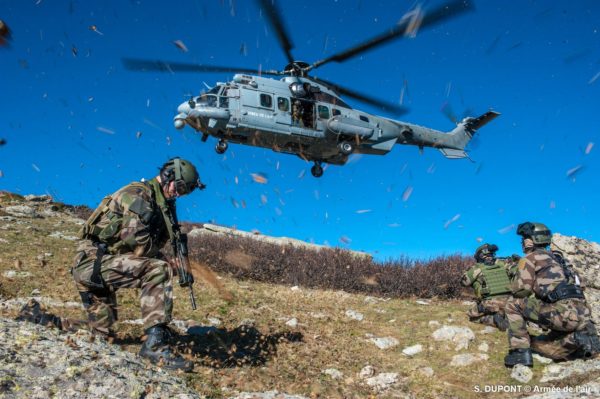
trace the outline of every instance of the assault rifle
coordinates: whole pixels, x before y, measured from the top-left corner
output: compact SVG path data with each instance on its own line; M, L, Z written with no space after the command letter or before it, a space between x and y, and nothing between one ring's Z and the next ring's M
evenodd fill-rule
M172 234L171 244L173 249L173 253L177 264L177 270L179 278L179 285L182 287L189 287L190 302L193 310L196 310L196 303L193 291L194 278L191 272L188 256L188 241L186 233L181 233L179 224L178 223L174 204L169 204L169 217L171 222Z
M179 285L182 287L189 287L189 293L192 309L196 311L196 303L193 290L194 277L191 273L188 256L187 235L180 232L178 226L175 232L175 239L173 243L172 242L174 254L176 256L179 280Z

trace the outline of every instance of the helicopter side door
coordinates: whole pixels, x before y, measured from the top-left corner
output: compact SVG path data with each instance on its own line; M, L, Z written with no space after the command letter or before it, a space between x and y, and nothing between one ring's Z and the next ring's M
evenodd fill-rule
M254 129L269 130L273 130L274 125L273 94L271 93L246 88L242 88L241 93L241 98L242 102L240 111L241 115L240 125Z
M291 105L289 97L280 96L276 96L275 120L277 124L281 125L289 131L289 128L292 124L292 120Z

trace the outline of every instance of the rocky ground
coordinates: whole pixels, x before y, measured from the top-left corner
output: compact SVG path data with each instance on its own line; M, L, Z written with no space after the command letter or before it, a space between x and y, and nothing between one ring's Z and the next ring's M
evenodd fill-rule
M600 360L557 363L536 356L534 368L505 369L501 363L506 350L506 335L494 329L469 323L464 313L471 302L459 300L377 298L359 294L263 284L220 276L221 282L236 297L232 303L223 302L209 287L197 285L198 311L191 311L185 293L177 288L174 327L181 335L181 345L195 361L194 373L180 375L146 364L134 354L139 348L141 331L136 291L120 293L121 314L117 338L110 344L85 332L67 333L13 320L27 299L34 297L55 313L71 317L82 317L81 308L68 271L76 243L74 236L81 222L72 211L46 197L10 197L0 195L0 367L0 398L110 398L191 398L195 397L238 398L458 398L505 397L565 398L600 397ZM555 235L554 239L584 276L588 297L598 298L600 246L580 239Z

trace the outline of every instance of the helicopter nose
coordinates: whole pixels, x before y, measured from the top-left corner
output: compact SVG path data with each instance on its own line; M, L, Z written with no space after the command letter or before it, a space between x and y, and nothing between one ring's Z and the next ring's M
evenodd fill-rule
M188 114L191 110L191 108L188 102L183 102L185 103L180 104L177 109L177 112L181 114L181 113Z
M174 123L174 127L179 130L180 129L182 129L185 125L185 119L183 119L178 116L178 117L175 118Z

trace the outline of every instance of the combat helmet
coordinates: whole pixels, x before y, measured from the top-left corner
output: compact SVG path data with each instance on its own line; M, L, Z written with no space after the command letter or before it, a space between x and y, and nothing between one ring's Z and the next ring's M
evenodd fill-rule
M490 244L486 243L477 248L475 252L474 257L476 262L482 262L484 261L486 257L495 257L495 254L498 250L498 246L494 244Z
M174 181L177 192L180 195L190 194L194 189L198 188L202 190L206 187L201 181L198 173L194 165L189 161L176 157L166 162L162 167L160 171L160 176L163 184L168 184L172 181Z
M529 222L525 222L518 225L516 233L524 238L530 238L536 246L545 246L550 245L552 237L550 229L545 225L541 223Z

